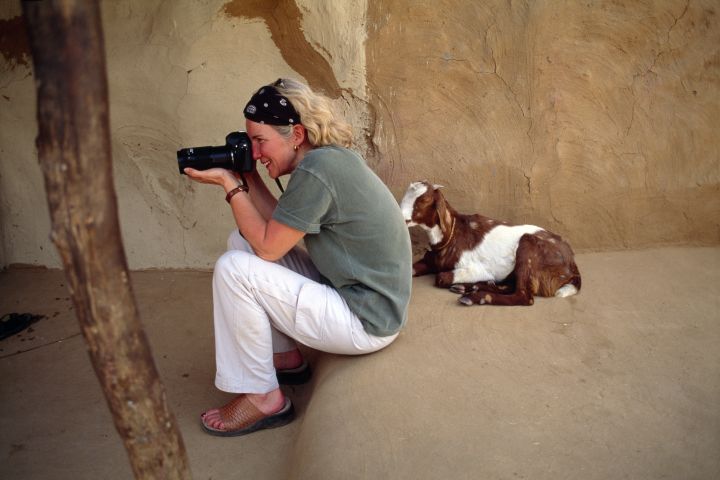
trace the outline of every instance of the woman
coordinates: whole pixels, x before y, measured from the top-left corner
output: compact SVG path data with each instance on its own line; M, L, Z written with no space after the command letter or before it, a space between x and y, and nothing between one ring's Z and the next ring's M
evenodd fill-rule
M264 166L272 179L291 174L286 191L276 200L256 171L247 175L247 185L240 185L236 176L226 169L184 170L195 181L223 186L238 227L229 238L227 252L216 262L213 280L214 314L217 366L216 385L220 390L240 394L224 406L202 414L203 429L214 435L233 436L290 423L294 414L292 403L282 394L278 383L303 383L310 373L296 342L318 350L340 354L365 354L384 348L394 340L406 320L411 287L411 248L407 228L394 197L358 154L348 149L353 135L349 126L334 115L329 100L298 81L282 79L257 91L245 107L246 129L252 141L253 158ZM307 251L296 246L303 238Z

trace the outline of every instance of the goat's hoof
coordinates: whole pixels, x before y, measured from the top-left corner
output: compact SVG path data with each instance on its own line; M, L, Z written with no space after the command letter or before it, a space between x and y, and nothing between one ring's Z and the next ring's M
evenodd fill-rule
M454 293L463 294L467 293L465 286L461 284L454 284L450 286L450 291Z
M474 303L472 299L470 297L466 296L463 296L459 298L459 303L460 303L466 306L472 306Z

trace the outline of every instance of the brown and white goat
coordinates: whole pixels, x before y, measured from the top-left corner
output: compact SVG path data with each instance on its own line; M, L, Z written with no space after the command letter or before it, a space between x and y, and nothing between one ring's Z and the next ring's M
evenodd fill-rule
M409 187L401 202L401 208L408 227L418 225L427 232L431 249L413 267L413 276L436 273L435 285L463 294L459 301L466 305L481 304L504 305L532 305L534 295L566 297L579 293L582 278L574 261L574 254L569 244L557 235L534 225L512 225L479 215L461 215L449 205L440 191L440 187L426 182L414 182Z

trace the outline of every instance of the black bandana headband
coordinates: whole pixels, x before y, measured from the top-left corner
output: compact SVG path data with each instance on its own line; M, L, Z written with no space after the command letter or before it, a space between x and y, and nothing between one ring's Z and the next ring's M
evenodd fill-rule
M292 104L286 97L279 93L275 86L282 86L282 81L280 78L275 84L262 87L253 95L245 107L244 111L244 115L246 119L259 123L279 126L282 125L293 125L301 123L299 115Z

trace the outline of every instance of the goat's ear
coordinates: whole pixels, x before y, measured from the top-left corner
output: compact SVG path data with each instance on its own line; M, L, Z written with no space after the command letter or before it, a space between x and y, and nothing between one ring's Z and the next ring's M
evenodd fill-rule
M442 188L444 188L444 186L439 184L433 184L433 188L434 190L438 190Z
M451 215L448 209L447 203L444 198L440 194L435 200L435 206L438 216L438 220L444 231L450 228L451 219Z

